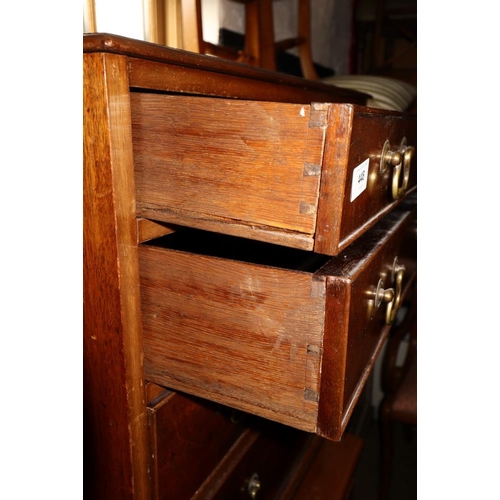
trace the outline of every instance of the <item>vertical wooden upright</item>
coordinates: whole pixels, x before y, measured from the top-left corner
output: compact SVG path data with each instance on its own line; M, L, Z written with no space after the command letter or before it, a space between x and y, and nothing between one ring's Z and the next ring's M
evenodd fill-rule
M144 499L149 498L147 423L142 358L142 334L138 266L129 87L126 58L115 54L91 53L84 55L84 183L84 259L84 465L85 497L93 500Z
M245 1L245 33L245 53L251 56L255 62L255 65L269 70L276 71L276 55L274 35L274 25L272 0Z

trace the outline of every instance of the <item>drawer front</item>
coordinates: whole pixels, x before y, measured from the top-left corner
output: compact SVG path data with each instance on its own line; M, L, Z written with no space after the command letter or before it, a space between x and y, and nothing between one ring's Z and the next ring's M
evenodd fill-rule
M412 210L407 217L401 218L397 210L390 214L355 243L322 268L321 272L328 276L325 328L323 343L323 358L317 433L329 438L340 439L369 376L405 295L416 278L416 261L412 260L415 238L416 210ZM339 278L348 275L350 287L339 288ZM363 248L371 255L366 259ZM377 249L378 243L383 241L383 245Z
M313 435L267 421L258 427L253 429L249 428L242 437L228 453L191 500L248 500L252 498L274 500L278 498L289 498L283 493L294 488L301 477L301 468L305 468L309 465L310 455L318 446L311 440Z
M336 255L401 202L403 198L416 189L417 178L416 161L416 115L394 115L356 106L332 105L325 145L318 212L317 231L315 237L315 251L329 255ZM397 162L400 158L401 162L395 166L391 162Z
M136 184L137 212L141 217L253 239L330 255L335 255L400 202L391 196L393 173L399 170L391 165L380 172L380 158L386 142L385 158L405 148L400 144L405 136L407 145L413 145L416 138L416 118L395 113L345 104L315 103L308 105L152 94L132 93L131 98L133 144ZM405 184L403 174L397 183L401 193L409 191L416 182L415 171L416 162L415 154L406 156L411 177Z
M245 424L249 420L248 416L238 411L207 401L169 391L165 397L157 399L147 406L148 415L153 493L154 499L190 499L212 471L245 430Z
M400 209L387 217L341 255L332 259L313 253L225 236L188 230L178 232L139 247L145 366L147 378L159 384L199 396L310 432L318 432L318 422L326 422L319 430L326 437L340 439L348 411L345 407L358 397L386 331L386 303L374 307L371 302L380 280L379 293L390 287L389 278L382 278L393 263L413 213L410 208Z

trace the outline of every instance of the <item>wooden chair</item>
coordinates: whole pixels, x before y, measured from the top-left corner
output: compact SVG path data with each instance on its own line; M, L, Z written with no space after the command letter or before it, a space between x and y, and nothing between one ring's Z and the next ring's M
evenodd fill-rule
M203 39L203 30L201 0L180 0L182 25L182 46L185 50L202 54L211 55L231 60L253 64L253 62L249 56L242 51L237 50L208 42Z
M276 42L274 36L272 0L229 0L245 5L245 40L243 51L207 42L203 38L203 29L201 0L181 0L182 18L183 48L190 51L230 59L275 71L277 70L277 55L282 51L295 46L298 50L302 76L307 79L319 80L325 83L366 93L373 96L367 104L372 107L402 111L409 109L416 100L416 87L406 82L387 77L368 75L337 75L320 78L313 63L311 47L311 2L307 0L298 0L298 16L297 37Z
M417 423L417 290L415 284L407 304L408 309L401 323L394 328L390 335L382 366L382 388L385 394L379 408L381 459L379 494L379 500L387 500L390 494L393 451L393 424L397 422L416 427ZM403 341L408 341L408 349L402 365L397 363L401 346Z
M309 0L298 0L298 19L297 36L292 38L279 41L274 41L274 29L272 0L230 0L245 5L245 45L244 50L237 50L208 42L203 39L203 26L201 6L201 0L181 0L183 40L183 48L190 51L201 53L238 61L271 70L276 72L276 55L280 52L297 46L302 71L304 78L316 80L318 76L313 64L310 40L310 11Z

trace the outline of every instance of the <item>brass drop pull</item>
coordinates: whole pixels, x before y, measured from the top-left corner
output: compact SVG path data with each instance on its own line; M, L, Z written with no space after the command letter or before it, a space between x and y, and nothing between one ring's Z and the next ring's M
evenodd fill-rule
M393 282L395 290L394 298L388 303L386 313L386 324L390 325L393 324L400 306L403 287L403 282L404 274L406 270L405 266L398 263L398 259L397 256L394 260L392 274L393 278Z
M382 303L391 303L394 299L394 295L395 293L393 288L383 289L383 280L380 278L374 295L374 304L377 309Z
M392 195L394 200L401 198L407 190L409 180L411 160L415 150L413 146L409 146L405 148L403 155L402 167L401 163L395 166L393 171L392 188ZM403 179L400 187L400 182L401 170L403 167Z
M391 150L391 146L389 140L385 141L380 158L380 172L384 173L389 166L393 166L392 183L392 196L394 200L400 199L405 193L408 187L410 172L411 160L415 150L414 146L406 146L406 138L403 138L399 149L395 151ZM401 172L403 172L402 179L401 178Z
M248 483L248 487L247 490L249 495L251 499L255 499L261 487L261 485L259 477L257 473L254 473L250 479Z
M389 140L386 140L383 147L381 155L380 164L380 172L384 173L388 166L392 166L394 167L401 164L403 158L399 151L391 151L390 147L391 148Z

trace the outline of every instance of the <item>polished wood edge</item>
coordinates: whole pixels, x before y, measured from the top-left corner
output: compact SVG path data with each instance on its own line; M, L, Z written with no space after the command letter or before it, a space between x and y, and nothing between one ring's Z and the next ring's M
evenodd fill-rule
M362 227L355 231L350 234L345 238L338 243L338 253L345 249L355 241L364 233L378 222L382 220L385 216L393 211L397 207L401 205L415 192L417 187L413 185L413 187L409 189L406 196L400 200L394 202L388 205L382 210L376 214L370 219L365 222Z
M144 41L107 33L85 33L83 37L83 52L105 52L134 57L160 62L227 74L233 76L242 76L247 78L286 86L290 86L305 90L314 90L331 94L333 102L338 102L340 98L346 102L351 102L359 104L365 103L370 96L364 93L348 89L341 88L328 84L251 66L242 63L216 58Z
M166 222L171 224L209 231L271 243L304 250L312 250L314 242L313 236L301 233L273 228L266 226L259 226L234 220L218 218L214 216L201 218L199 214L178 211L171 209L157 209L150 207L144 207L138 204L138 212L143 218Z
M375 363L387 339L392 328L392 324L384 326L376 348L369 362L366 366L362 376L358 384L349 401L345 406L345 408L341 426L342 432L345 430L353 411L360 396L373 369ZM416 271L410 277L407 282L401 296L401 302L404 302L416 279Z
M347 360L348 334L348 321L350 309L350 278L339 278L335 280L327 280L327 302L325 314L325 324L323 344L323 354L321 370L321 379L316 434L331 440L338 441L342 438L341 425L343 409L345 375Z
M360 116L370 116L375 115L392 116L407 120L417 120L417 114L410 110L400 111L386 109L382 108L378 108L363 106L356 105L356 110Z
M316 276L323 275L334 275L354 277L360 263L365 260L367 254L376 250L376 248L382 247L411 215L416 212L416 196L403 201L376 224L371 229L360 236L349 247L345 249L326 263L323 267L316 272Z
M218 491L240 462L251 447L253 446L260 434L256 429L247 428L234 444L225 456L213 470L190 500L208 500L214 498Z
M343 198L346 187L344 180L347 170L353 122L355 113L355 106L338 106L332 105L329 110L327 121L327 128L323 160L315 239L314 252L330 255L335 255L339 252L338 243L341 222Z

